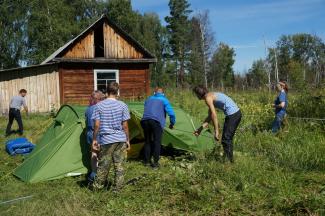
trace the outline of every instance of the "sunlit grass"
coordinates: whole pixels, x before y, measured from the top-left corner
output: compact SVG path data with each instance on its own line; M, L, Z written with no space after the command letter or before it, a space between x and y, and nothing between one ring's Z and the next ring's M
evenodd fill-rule
M120 194L113 194L109 191L94 193L79 184L85 177L67 178L48 182L33 184L25 184L14 177L9 173L22 162L23 156L11 157L4 152L4 144L7 139L1 136L0 141L0 202L24 196L33 195L30 199L0 206L0 215L324 215L325 191L324 183L325 179L325 136L323 124L318 122L289 120L287 128L277 135L273 135L269 130L273 117L269 104L273 101L274 94L258 93L229 93L242 108L244 116L235 138L235 164L222 164L209 155L197 154L191 156L165 157L161 159L162 168L158 171L154 171L149 168L144 168L139 161L129 161L126 165L126 180L134 179L133 184L127 185ZM189 91L166 91L170 100L200 120L204 119L207 109L202 101L198 101ZM50 115L32 115L24 118L27 137L35 141L40 137L50 119ZM6 124L6 118L0 117L0 130L4 132ZM302 96L294 95L291 104L295 104L294 99ZM224 120L220 112L220 121ZM258 116L247 116L253 114Z

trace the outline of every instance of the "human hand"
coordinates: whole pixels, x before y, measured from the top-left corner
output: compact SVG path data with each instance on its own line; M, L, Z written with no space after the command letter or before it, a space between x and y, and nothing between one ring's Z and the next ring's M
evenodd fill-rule
M97 141L98 140L93 140L91 148L92 152L95 152L96 153L100 151L100 146Z
M200 127L196 130L195 130L193 134L196 136L199 136L201 133L203 129L202 125L201 127Z
M128 152L131 148L130 142L128 140L126 143L127 147L126 149Z
M216 129L214 137L216 141L219 141L219 131L217 130Z

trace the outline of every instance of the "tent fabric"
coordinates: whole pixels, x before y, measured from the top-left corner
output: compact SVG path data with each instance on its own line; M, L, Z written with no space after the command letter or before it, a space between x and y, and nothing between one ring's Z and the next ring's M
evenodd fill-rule
M52 124L37 143L36 147L23 163L14 171L14 175L26 182L31 182L31 183L56 179L62 178L68 176L73 176L87 173L90 166L89 160L90 156L89 146L86 142L85 133L85 121L84 114L87 107L81 106L75 106L63 105L58 112ZM162 145L176 149L185 151L202 152L210 150L214 147L213 136L207 131L203 131L201 137L194 137L192 124L196 124L188 114L176 106L174 110L177 118L175 128L172 130L166 127L163 134ZM131 143L131 151L128 156L138 156L142 145L138 145L145 139L140 123L144 108L143 103L128 103L129 108L131 115L129 122L129 126ZM141 141L136 145L132 145L132 140L137 140Z
M34 150L27 158L22 165L17 168L14 172L14 175L27 182L37 182L61 178L67 176L79 175L87 172L89 153L88 146L87 146L83 132L84 128L82 124L84 120L80 113L80 109L65 105L64 104L59 111L54 121L49 128L38 142Z

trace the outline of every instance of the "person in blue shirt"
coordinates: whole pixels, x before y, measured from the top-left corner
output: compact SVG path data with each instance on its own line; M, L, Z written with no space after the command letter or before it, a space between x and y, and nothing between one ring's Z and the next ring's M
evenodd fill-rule
M224 152L223 157L233 163L233 145L232 141L235 134L237 128L241 120L242 115L240 110L236 103L232 99L226 95L222 93L218 92L210 92L204 87L200 85L193 88L193 92L195 93L199 100L204 100L209 109L207 118L206 118L201 127L200 127L193 133L198 137L204 128L208 127L209 122L213 122L214 127L215 131L214 136L217 141L219 140L219 126L217 116L216 108L224 112L225 118L221 142L223 146Z
M163 131L166 123L166 113L168 114L170 119L170 123L169 128L172 130L176 122L176 117L173 108L168 100L165 96L162 88L157 87L153 96L149 97L145 102L144 107L144 113L141 121L141 125L143 129L144 133L145 140L144 151L144 165L147 166L151 165L155 169L159 168L159 163L161 147L161 143ZM153 156L153 161L150 160Z
M272 105L275 111L275 118L272 125L272 131L273 133L277 133L280 129L282 125L284 118L286 114L286 110L288 106L287 94L288 92L288 85L283 81L279 81L276 86L276 90L278 93L278 95L276 99Z
M89 105L85 112L86 126L87 130L86 131L86 135L87 143L91 146L93 140L94 126L94 121L91 119L95 108L95 105L103 99L103 94L102 92L97 90L98 91L93 91L89 100ZM98 159L97 157L97 153L92 151L91 156L91 172L88 179L90 182L94 180L95 176L96 176Z

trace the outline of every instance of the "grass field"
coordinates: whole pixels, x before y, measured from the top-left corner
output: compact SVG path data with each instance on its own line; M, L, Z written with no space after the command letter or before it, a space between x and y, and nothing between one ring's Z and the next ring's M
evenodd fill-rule
M140 161L129 161L126 165L126 180L137 179L128 185L118 194L113 194L108 191L94 193L81 184L84 176L34 184L27 184L20 181L9 173L22 162L23 157L10 157L4 150L5 137L1 136L0 141L0 202L27 196L33 196L27 199L7 204L0 204L0 215L154 215L325 215L325 122L294 119L289 119L285 129L280 133L274 136L269 130L273 114L270 107L274 94L247 93L243 94L230 94L240 106L243 112L244 116L235 138L235 164L222 164L210 154L202 154L182 155L177 157L165 156L161 159L162 168L156 171L143 167ZM325 104L324 99L317 99L303 100L300 95L289 96L291 107L287 112L292 116L325 118ZM166 92L172 102L180 106L197 118L203 119L207 111L203 103L199 101L190 93L186 91L181 93ZM26 136L35 142L41 135L49 121L50 115L32 115L24 118ZM0 131L5 131L6 121L5 117L0 117Z

